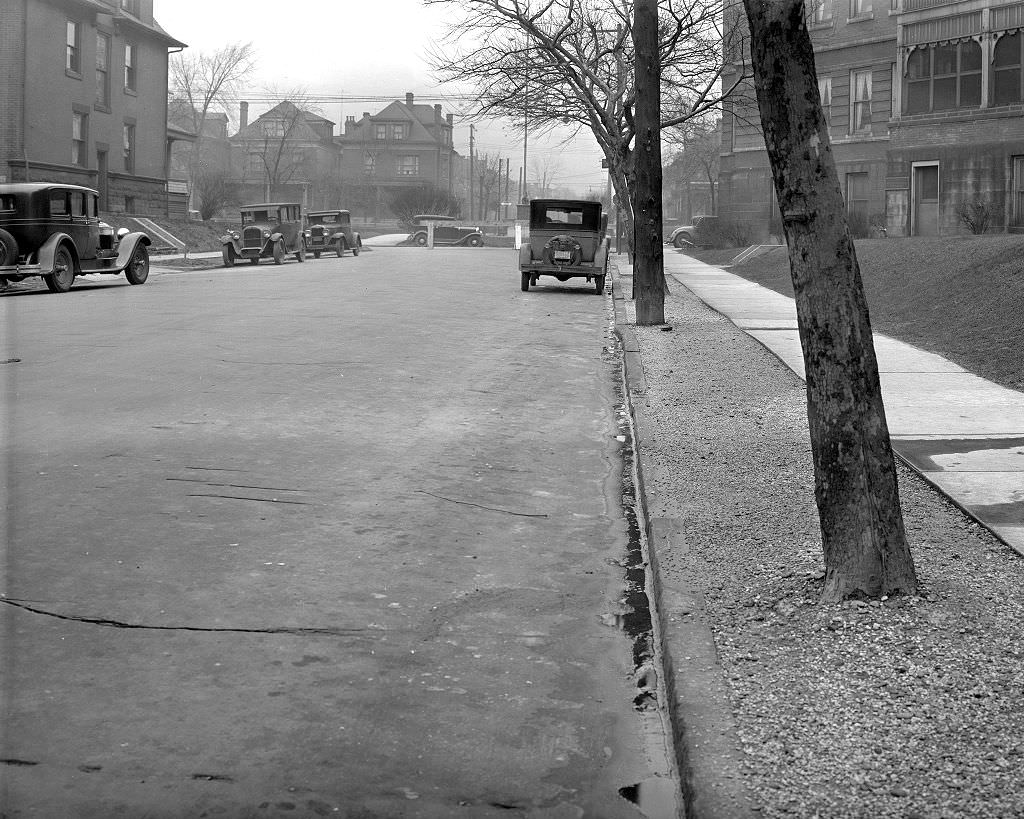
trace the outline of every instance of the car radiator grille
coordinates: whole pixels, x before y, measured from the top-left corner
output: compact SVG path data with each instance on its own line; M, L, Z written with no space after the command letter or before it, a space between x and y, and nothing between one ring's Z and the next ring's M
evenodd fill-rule
M242 247L248 249L258 249L262 248L263 242L263 232L261 228L247 228L243 231L242 238Z
M311 228L311 240L316 243L323 243L325 236L325 232L324 228L319 227Z

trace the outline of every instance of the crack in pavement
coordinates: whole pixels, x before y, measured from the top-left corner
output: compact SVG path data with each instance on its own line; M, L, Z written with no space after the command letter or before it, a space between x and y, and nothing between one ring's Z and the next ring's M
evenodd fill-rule
M62 620L122 629L219 633L282 634L300 636L308 635L345 636L362 636L368 631L364 628L350 628L346 629L315 627L273 627L253 628L231 627L165 626L129 623L111 619L61 614L32 606L22 602L5 598L0 598L1 603L29 612Z
M519 512L502 508L488 506L451 498L423 490L415 490L419 493L457 504L470 506L486 510L500 512L516 516L539 518L545 518L549 516L545 513L533 513Z

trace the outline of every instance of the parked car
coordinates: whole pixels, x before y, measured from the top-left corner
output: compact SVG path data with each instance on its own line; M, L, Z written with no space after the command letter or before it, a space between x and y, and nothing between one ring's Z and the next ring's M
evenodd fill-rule
M309 229L308 227L307 251L312 253L315 259L319 259L322 252L332 250L341 258L349 248L354 256L358 256L362 246L360 234L352 229L350 212L346 210L325 210L323 211L311 211L308 215Z
M480 227L461 226L456 224L455 217L444 215L434 215L427 214L414 216L412 222L414 228L407 241L418 246L426 246L428 242L428 223L434 223L433 235L434 245L455 245L477 247L483 245L483 235Z
M694 217L693 225L685 225L675 228L666 239L666 244L670 244L677 248L696 246L706 243L707 235L717 224L718 216L702 215Z
M131 285L140 285L148 279L150 238L144 231L130 232L125 228L116 231L98 217L99 193L94 189L59 183L0 183L0 281L13 282L40 275L50 291L61 293L69 291L76 276L88 274L124 274Z
M248 259L251 264L257 264L261 258L272 258L275 264L281 265L288 254L293 254L299 263L305 260L306 239L301 205L296 203L265 203L245 206L240 209L241 230L233 230L221 237L223 263L225 267L233 266L236 260Z
M607 270L609 247L607 236L607 215L602 213L601 202L552 199L539 199L530 201L529 237L520 248L519 265L521 276L521 289L526 292L543 275L552 276L563 283L574 277L582 277L594 283L595 291L600 294L604 292Z

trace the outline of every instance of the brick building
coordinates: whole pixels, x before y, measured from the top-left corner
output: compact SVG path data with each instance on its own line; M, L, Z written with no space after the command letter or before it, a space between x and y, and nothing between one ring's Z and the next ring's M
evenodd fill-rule
M957 212L966 203L977 203L997 214L994 230L1024 229L1024 5L980 0L810 0L808 23L815 51L820 93L852 228L857 235L871 235L884 226L890 236L963 233L966 229ZM723 118L719 214L727 220L748 224L753 235L782 234L752 86L749 82L745 92L727 103ZM727 83L743 63L735 58Z
M241 102L238 133L230 137L232 176L241 184L242 198L248 202L273 201L299 202L308 208L325 207L340 207L341 167L341 150L335 141L334 123L285 99L249 123L249 103Z
M184 194L168 190L168 169L172 136L168 133L167 110L168 50L186 47L163 30L153 18L153 0L0 0L0 181L62 181L99 189L102 210L153 215L184 211Z
M413 93L407 93L404 102L394 101L374 116L365 111L359 121L353 116L346 119L344 133L337 139L343 150L342 173L346 187L354 200L371 199L369 210L382 211L390 192L417 186L434 186L448 193L456 191L456 159L458 155L453 146L453 114L443 114L441 105L416 104Z

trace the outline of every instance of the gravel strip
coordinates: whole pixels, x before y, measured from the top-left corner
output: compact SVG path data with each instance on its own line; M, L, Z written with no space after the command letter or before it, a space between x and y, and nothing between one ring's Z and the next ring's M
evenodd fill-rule
M662 578L694 587L704 597L707 622L715 641L743 753L743 776L762 817L1024 818L1024 560L969 518L908 468L898 465L905 522L921 584L920 596L826 606L818 603L824 572L816 511L803 382L759 344L672 281L673 294L666 299L666 319L674 329L635 327L648 389L632 399L647 431L640 443L649 515L674 521L675 537L657 554ZM627 316L634 322L633 303L626 298Z

